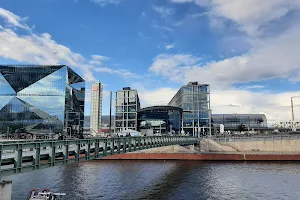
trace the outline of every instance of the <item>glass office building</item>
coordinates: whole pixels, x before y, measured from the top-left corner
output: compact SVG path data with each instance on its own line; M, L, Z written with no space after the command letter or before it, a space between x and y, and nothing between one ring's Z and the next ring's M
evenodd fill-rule
M186 85L182 86L169 103L168 105L171 106L178 107L183 109L183 113L182 122L184 132L197 137L198 134L208 134L210 130L210 88L208 84L200 84L197 82L191 82Z
M159 133L163 134L168 133L179 133L180 131L181 126L182 108L175 107L169 106L154 106L150 107L147 107L139 110L138 113L138 130L142 132L144 132L141 130L149 129L153 130L153 133Z
M78 134L82 129L84 121L84 108L85 86L85 81L69 67L65 65L8 65L0 65L0 133L12 133L20 130L35 133L61 133L64 131L69 133Z
M124 87L123 90L120 90L116 92L115 109L115 132L117 132L128 129L137 130L137 112L140 108L140 103L138 94L137 90L134 90L129 87Z
M224 124L224 130L238 130L242 125L246 130L251 129L249 130L255 129L253 130L265 129L268 127L267 123L267 119L265 115L263 114L212 114L212 124L214 128L215 129L219 130L220 128L220 124Z

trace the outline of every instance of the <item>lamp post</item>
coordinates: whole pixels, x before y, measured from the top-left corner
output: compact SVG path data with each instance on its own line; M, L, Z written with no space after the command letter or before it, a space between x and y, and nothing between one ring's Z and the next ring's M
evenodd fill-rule
M294 114L293 101L294 98L300 98L300 96L292 96L291 99L291 109L292 117L292 121L294 121Z

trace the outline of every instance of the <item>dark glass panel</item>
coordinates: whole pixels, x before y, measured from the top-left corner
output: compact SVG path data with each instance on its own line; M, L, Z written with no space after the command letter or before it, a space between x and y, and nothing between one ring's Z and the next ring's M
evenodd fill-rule
M123 118L123 114L121 113L116 113L116 117L115 115L116 120L122 120Z
M85 90L85 82L76 82L78 83L70 84L69 84L71 87L79 91L81 91Z
M135 105L133 106L128 106L128 112L136 112L136 106Z
M116 127L123 127L123 122L121 121L116 121L115 123Z
M60 66L30 66L26 67L14 66L8 66L10 67L4 66L0 66L0 71L4 77L11 86L16 92L18 92L25 88L26 88L36 82L50 74L63 67L62 65Z
M134 113L128 113L128 119L135 119L136 118L136 114Z
M123 112L123 106L116 106L116 112Z
M84 82L84 79L83 79L69 67L67 67L68 77L68 82L66 83L70 84L74 84L80 82Z

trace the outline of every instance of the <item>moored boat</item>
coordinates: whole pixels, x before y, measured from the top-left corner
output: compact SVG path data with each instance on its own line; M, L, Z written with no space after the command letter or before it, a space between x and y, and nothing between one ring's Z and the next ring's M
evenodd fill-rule
M65 200L66 194L64 193L58 193L50 192L50 189L48 188L44 189L41 193L39 189L40 188L34 188L29 192L27 200Z

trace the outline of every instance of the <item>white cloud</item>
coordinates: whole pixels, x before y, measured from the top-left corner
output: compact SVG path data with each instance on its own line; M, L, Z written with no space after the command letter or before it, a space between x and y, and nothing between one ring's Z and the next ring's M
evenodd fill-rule
M101 63L101 62L96 60L93 60L89 61L89 64L92 65L100 65Z
M142 107L146 107L156 105L167 105L173 96L176 94L177 90L175 89L169 88L165 88L165 87L154 90L147 90L144 88L140 86L138 89L138 93L141 101L141 105Z
M273 0L269 1L253 0L232 0L228 1L224 0L172 0L173 3L194 3L202 7L206 7L209 11L209 13L212 18L213 19L221 17L232 21L236 23L241 29L250 35L258 35L261 28L265 26L269 23L277 20L285 16L292 11L300 9L300 1L296 0Z
M218 90L212 91L211 96L211 105L213 113L240 113L238 114L246 113L253 114L258 113L266 114L269 124L274 123L278 121L286 121L291 120L290 99L291 97L300 93L300 90L295 92L269 93L265 91L257 92L253 92L245 90L237 90L232 89L228 90ZM299 106L300 104L300 100L295 100L295 116L296 120L300 120L300 110Z
M174 42L173 44L166 45L165 47L167 50L171 49L175 47L175 46Z
M212 61L204 64L197 62L201 59L189 54L183 54L167 55L163 54L158 56L154 59L153 63L149 70L154 73L165 77L173 81L179 81L185 83L189 81L199 81L212 84L213 85L229 85L237 83L270 79L275 78L285 78L292 79L295 81L300 74L300 67L299 69L300 58L298 54L300 51L300 46L297 45L300 38L300 26L296 26L291 29L283 33L278 38L262 39L258 39L252 42L252 48L246 53L242 55L229 58L219 61Z
M140 78L140 76L125 69L113 69L105 67L99 67L92 69L97 72L103 72L112 74L116 74L121 76L125 78Z
M161 7L155 6L153 6L153 10L160 14L162 17L166 17L172 15L174 12L174 10L170 8L166 8L162 6Z
M103 7L104 6L108 5L109 4L117 4L121 2L123 0L89 0L92 2L98 4Z
M100 61L105 61L110 59L110 58L105 56L99 55L93 55L91 56L93 60Z
M1 17L7 20L8 24L18 27L29 30L29 27L26 25L19 23L26 20L28 18L22 18L9 11L4 9L0 7L0 17Z
M50 33L37 34L33 33L31 29L24 23L24 19L0 7L0 18L4 18L11 27L6 27L0 26L0 57L7 59L14 60L22 63L39 64L65 64L76 68L83 73L83 77L88 81L92 81L96 80L94 76L96 72L103 72L120 75L125 78L132 78L138 76L126 70L122 69L115 70L107 68L105 70L99 69L93 65L99 65L103 61L107 61L109 57L98 55L92 55L92 60L88 60L78 53L73 52L70 48L58 43L52 39ZM21 35L17 33L17 27L25 30L27 34Z
M262 85L249 85L247 86L240 87L240 89L246 89L244 90L253 89L262 89L266 87Z

